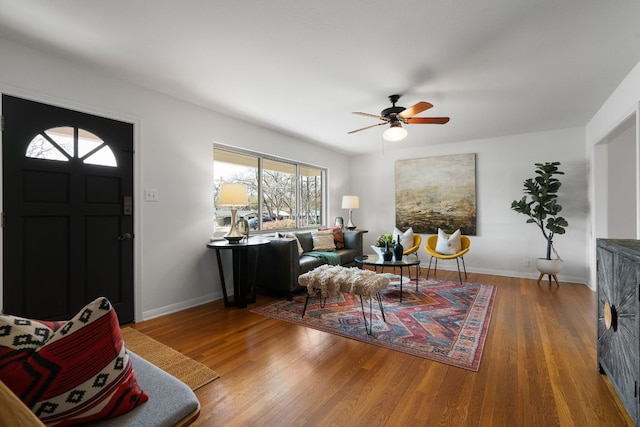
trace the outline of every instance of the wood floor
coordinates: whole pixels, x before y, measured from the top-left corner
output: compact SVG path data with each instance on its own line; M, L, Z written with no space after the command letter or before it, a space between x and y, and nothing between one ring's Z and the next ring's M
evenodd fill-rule
M203 410L194 424L200 426L572 426L618 426L633 425L606 378L598 373L596 358L596 296L585 285L561 283L559 289L544 282L538 287L535 280L469 273L468 282L493 284L498 286L493 314L480 368L477 373L336 336L251 313L251 307L269 303L277 298L262 295L249 309L224 308L220 301L137 324L133 327L214 369L222 377L196 391ZM456 280L457 273L439 271L438 278Z

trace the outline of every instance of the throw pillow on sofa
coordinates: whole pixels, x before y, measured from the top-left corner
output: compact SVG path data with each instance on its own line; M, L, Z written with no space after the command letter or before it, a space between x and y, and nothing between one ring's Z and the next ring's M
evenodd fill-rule
M304 254L304 249L303 249L301 244L298 238L295 233L286 233L284 236L284 237L289 238L294 238L297 244L297 247L299 256L302 256L303 252Z
M123 342L116 313L109 301L102 297L87 305L74 317L56 329L56 323L36 321L15 316L0 315L0 379L48 426L62 426L83 423L104 418L114 417L130 410L148 400L148 396L138 385L129 356Z
M297 249L299 257L304 253L304 250L298 237L295 233L287 233L275 232L275 237L278 238L294 238L297 244Z
M312 232L313 246L313 251L335 251L335 246L333 234L333 231L329 229L324 231L316 231Z
M330 228L319 228L318 231L324 231L331 230L333 234L333 239L335 247L335 249L342 249L345 247L344 242L344 236L342 227L334 227Z

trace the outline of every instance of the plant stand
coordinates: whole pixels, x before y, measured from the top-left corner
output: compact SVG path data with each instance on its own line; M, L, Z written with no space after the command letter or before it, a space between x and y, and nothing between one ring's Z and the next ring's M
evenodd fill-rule
M553 280L559 288L559 282L557 278L557 274L560 270L562 265L560 259L553 259L549 260L541 258L535 259L535 264L536 268L540 273L537 284L539 286L542 279L547 274L549 281L549 286L551 286Z
M559 287L559 283L556 274L546 274L548 277L549 282L549 286L551 286L552 282L552 278L554 280L557 286L558 287ZM545 273L540 273L537 283L538 285L539 286L542 279L545 275Z

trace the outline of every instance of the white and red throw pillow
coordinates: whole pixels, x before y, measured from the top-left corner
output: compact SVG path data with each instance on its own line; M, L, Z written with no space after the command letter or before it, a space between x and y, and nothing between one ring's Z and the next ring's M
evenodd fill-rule
M345 247L344 242L344 236L342 227L332 227L328 228L319 228L318 231L324 231L331 230L333 234L333 242L334 240L335 249L342 249Z
M148 396L138 385L129 356L124 345L116 313L108 299L101 297L86 306L75 316L67 322L47 322L0 314L0 378L47 426L62 426L83 423L100 419L114 417L129 411L138 405L148 400Z

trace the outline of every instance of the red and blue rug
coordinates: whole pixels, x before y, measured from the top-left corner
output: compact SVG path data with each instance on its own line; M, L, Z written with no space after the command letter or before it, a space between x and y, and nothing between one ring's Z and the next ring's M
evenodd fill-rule
M251 310L256 313L356 340L376 345L465 369L478 371L489 325L497 287L491 285L420 279L417 293L414 280L403 285L403 302L399 302L400 291L396 283L380 293L386 319L386 323L374 299L373 306L373 322L372 335L367 335L359 297L343 294L328 299L323 309L317 298L310 298L304 319L302 315L306 293L295 296L292 301L282 300ZM369 322L369 304L365 301L365 314Z

